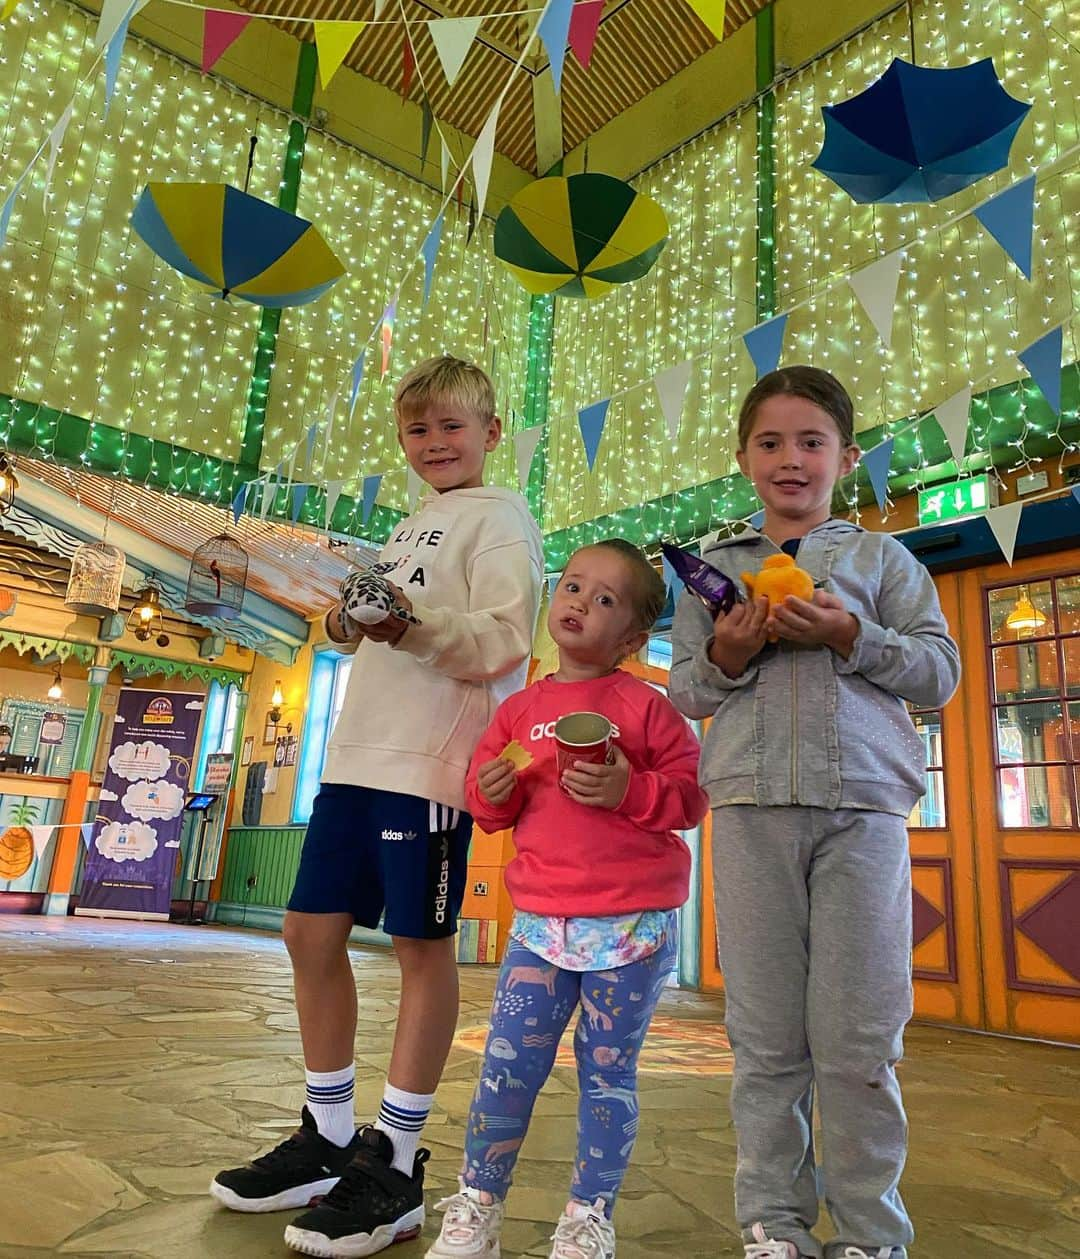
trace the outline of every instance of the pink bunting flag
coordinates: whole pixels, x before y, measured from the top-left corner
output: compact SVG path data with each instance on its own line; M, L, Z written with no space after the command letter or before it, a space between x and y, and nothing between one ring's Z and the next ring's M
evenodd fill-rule
M571 50L584 69L588 70L603 13L605 0L580 0L574 6L569 27L568 40Z
M240 35L252 19L250 15L235 12L207 9L204 13L203 42L201 65L203 73L209 72L221 57Z

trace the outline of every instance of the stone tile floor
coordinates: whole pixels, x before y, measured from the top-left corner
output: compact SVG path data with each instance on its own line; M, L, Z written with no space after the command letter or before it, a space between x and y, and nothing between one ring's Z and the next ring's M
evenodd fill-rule
M211 1174L279 1141L294 1127L302 1097L302 1066L287 957L277 935L230 929L0 916L0 1257L107 1255L114 1259L287 1258L280 1234L288 1216L240 1216L218 1209L205 1193ZM903 1074L913 1141L904 1190L920 1234L911 1259L987 1259L991 1256L1080 1257L1080 1055L1074 1050L917 1027L910 1031ZM673 991L661 1006L659 1030L641 1081L643 1126L617 1215L620 1259L719 1257L740 1254L730 1210L734 1139L727 1111L729 1057L721 1031L722 1001ZM506 1256L547 1256L546 1240L563 1203L573 1140L576 1087L572 1068L560 1065L542 1097L519 1166L503 1242ZM434 1151L428 1174L429 1205L455 1182L465 1116L479 1066L475 1050L493 986L494 968L465 967L461 1029L424 1142ZM372 1115L378 1105L395 1010L396 968L387 953L356 949L353 961L360 991L359 1113ZM396 1247L393 1259L422 1259L426 1242ZM425 1237L438 1227L432 1212Z

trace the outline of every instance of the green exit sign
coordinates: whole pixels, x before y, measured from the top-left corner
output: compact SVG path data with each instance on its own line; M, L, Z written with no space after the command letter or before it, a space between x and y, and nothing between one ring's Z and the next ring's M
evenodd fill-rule
M992 484L987 474L982 474L920 491L918 510L920 525L927 525L985 513L988 509L996 504L996 483Z

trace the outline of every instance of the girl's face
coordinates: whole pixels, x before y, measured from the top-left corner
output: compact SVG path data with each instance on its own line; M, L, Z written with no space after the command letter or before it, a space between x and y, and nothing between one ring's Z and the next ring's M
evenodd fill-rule
M843 445L836 423L828 413L805 398L789 395L773 395L758 405L745 449L736 453L739 467L752 482L765 507L767 528L770 518L812 526L829 519L835 483L851 471L861 454L857 445Z
M647 635L633 628L637 620L633 576L625 560L616 551L598 545L582 549L572 556L553 593L548 615L548 630L561 651L577 662L612 669L621 659L639 649Z

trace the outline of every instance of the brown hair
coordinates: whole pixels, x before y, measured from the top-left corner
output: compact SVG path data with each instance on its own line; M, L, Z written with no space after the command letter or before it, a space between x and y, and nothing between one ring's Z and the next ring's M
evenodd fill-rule
M761 377L745 397L739 414L737 429L739 451L745 450L750 437L757 409L767 399L778 395L795 396L811 402L829 415L838 429L842 447L855 444L853 403L850 396L837 378L823 369L802 365L779 368Z
M662 612L666 601L667 592L664 581L642 550L625 539L616 537L593 544L597 548L605 548L616 552L628 563L633 580L634 605L635 615L633 628L635 632L650 630Z
M444 355L419 362L400 379L394 394L394 409L398 421L413 418L432 401L450 401L475 414L485 424L494 417L496 404L494 388L488 375L474 364L448 355Z

